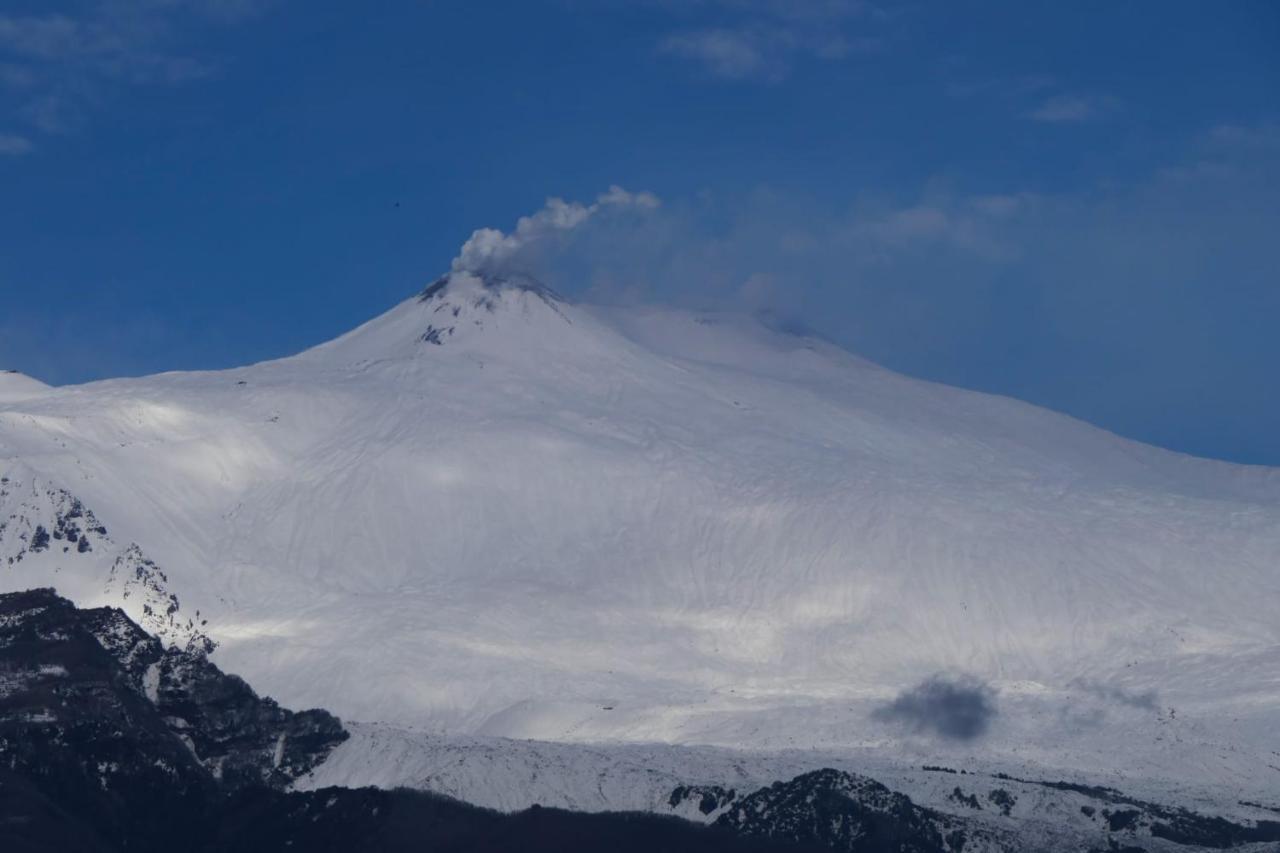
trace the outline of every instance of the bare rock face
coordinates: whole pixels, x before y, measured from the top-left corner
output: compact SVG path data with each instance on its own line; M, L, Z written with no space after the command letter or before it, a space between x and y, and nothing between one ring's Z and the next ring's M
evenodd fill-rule
M10 566L21 562L26 556L52 550L85 554L110 543L106 528L80 500L64 489L18 480L15 475L0 475L0 560Z
M230 788L254 785L282 788L323 759L347 735L337 718L322 709L294 713L255 693L241 678L223 673L198 649L166 648L115 608L80 610L48 588L0 596L0 751L20 762L40 763L68 751L57 744L74 745L76 753L91 760L81 769L109 788L112 774L125 771L157 776L158 785L173 777L190 779L197 790L206 778ZM160 755L162 765L152 769L131 767L133 753ZM191 774L192 761L204 772Z
M215 791L215 783L195 755L173 736L171 728L142 692L133 689L119 660L98 642L83 613L47 589L0 596L0 769L0 808L21 850L24 837L33 850L42 842L50 849L111 849L134 838L144 848L167 834L173 815L196 815Z
M1002 838L958 818L915 805L910 798L871 779L827 768L769 786L736 801L715 823L742 834L803 843L816 843L834 850L867 853L892 850L901 853L951 853L962 850L1010 851L1022 849L1012 838Z
M336 717L324 710L288 711L269 698L259 696L239 677L223 673L207 659L202 648L165 647L113 607L82 611L85 626L120 664L130 687L150 700L167 725L216 778L232 786L260 784L281 788L317 765L347 734Z
M165 644L208 653L217 645L205 632L207 624L198 611L184 610L177 595L170 590L166 572L144 553L138 543L117 543L95 512L76 495L40 476L23 464L6 465L0 475L0 571L23 572L32 587L49 583L66 571L79 576L107 598L125 608L139 626ZM17 582L11 573L6 581L11 587Z
M87 853L171 853L277 853L282 850L466 853L519 850L541 853L568 849L620 853L661 850L683 853L803 851L815 848L742 838L730 832L653 815L582 815L537 807L516 815L503 815L420 791L331 788L302 793L283 791L290 781L313 766L347 735L336 718L324 711L291 712L255 694L243 680L220 672L200 650L166 648L114 608L80 610L48 588L0 595L0 849L7 853L43 853L66 850Z

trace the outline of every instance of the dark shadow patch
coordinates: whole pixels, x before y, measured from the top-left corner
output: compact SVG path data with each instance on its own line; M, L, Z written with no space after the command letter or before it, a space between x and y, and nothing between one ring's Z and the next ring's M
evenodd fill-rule
M873 712L873 718L881 721L903 724L915 731L932 733L949 739L970 740L984 735L997 712L994 701L995 691L983 682L971 677L953 677L936 675L905 691L889 704Z

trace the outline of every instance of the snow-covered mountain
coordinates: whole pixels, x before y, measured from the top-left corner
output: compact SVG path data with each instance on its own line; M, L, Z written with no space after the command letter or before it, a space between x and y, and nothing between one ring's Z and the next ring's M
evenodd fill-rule
M1280 471L1200 460L1145 446L1028 404L904 378L818 340L775 331L745 317L574 305L531 279L454 273L351 333L293 357L228 371L166 374L54 389L0 375L0 589L53 586L82 606L114 604L172 643L217 645L212 659L291 707L324 707L344 717L467 736L714 744L740 748L874 748L911 758L942 753L1191 782L1243 795L1280 786ZM876 709L932 674L959 670L991 686L999 713L979 738L933 738Z
M12 370L0 370L0 403L7 403L38 396L50 390L50 386L22 373Z

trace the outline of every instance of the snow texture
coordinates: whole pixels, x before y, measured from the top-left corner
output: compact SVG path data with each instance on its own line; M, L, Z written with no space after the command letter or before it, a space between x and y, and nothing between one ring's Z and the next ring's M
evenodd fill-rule
M82 606L117 605L173 645L218 643L211 659L291 707L325 707L342 716L447 735L596 743L706 744L749 750L862 750L915 764L953 757L1044 768L1249 800L1280 788L1280 618L1280 471L1201 460L1142 445L1031 405L901 377L817 340L774 331L744 317L573 305L531 279L461 270L344 336L293 357L222 372L175 373L0 395L0 589L53 586ZM941 672L984 685L997 712L975 737L956 742L876 712ZM107 532L52 538L75 502Z

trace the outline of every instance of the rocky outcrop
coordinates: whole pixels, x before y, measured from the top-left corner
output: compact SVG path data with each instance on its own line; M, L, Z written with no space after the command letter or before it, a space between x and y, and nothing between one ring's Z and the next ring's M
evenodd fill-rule
M87 553L110 542L106 528L80 500L64 489L23 481L7 473L0 476L0 558L8 565L18 564L29 555L49 551Z
M241 679L222 673L200 653L164 647L116 609L79 610L48 588L0 596L0 850L10 853L72 850L87 853L172 853L255 853L269 851L362 851L458 853L465 851L698 851L802 851L814 848L753 839L671 818L633 814L580 814L537 808L506 816L424 792L331 788L301 793L283 791L289 780L318 761L346 733L327 711L291 712L256 694Z
M709 818L717 816L730 806L738 796L734 789L727 789L719 785L681 785L673 790L666 804L676 813L691 805L696 807L698 813Z
M827 768L771 785L736 801L715 823L743 834L822 845L830 849L855 853L879 853L884 850L899 853L957 853L961 851L1010 851L1020 849L1012 839L999 837L990 830L979 828L960 818L917 806L908 798L871 779Z
M65 569L89 579L106 599L123 607L143 629L167 644L210 653L216 645L206 632L207 622L198 611L184 610L178 596L170 591L167 574L134 543L116 542L96 514L75 495L38 475L26 465L8 465L0 475L0 570L25 571L24 581L32 585L54 583ZM16 579L10 577L5 583L12 589Z
M150 701L167 725L216 778L234 786L256 784L283 787L310 770L347 736L338 719L324 710L288 711L269 698L259 697L241 678L223 673L209 661L201 648L167 648L113 607L79 611L83 624L117 661L130 687Z
M216 779L229 786L262 785L281 788L316 765L347 735L337 718L323 710L292 712L257 694L240 678L223 673L198 649L167 648L114 608L79 610L49 589L0 596L0 662L7 684L0 699L9 710L0 721L7 726L46 732L69 714L72 721L126 715L155 722L156 735L167 735Z
M187 749L143 693L131 687L117 658L98 642L82 613L47 589L0 596L0 778L0 800L5 826L1 831L15 838L48 843L47 849L112 849L134 839L144 848L168 833L172 815L198 815L217 787L195 754Z

